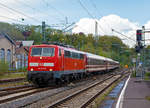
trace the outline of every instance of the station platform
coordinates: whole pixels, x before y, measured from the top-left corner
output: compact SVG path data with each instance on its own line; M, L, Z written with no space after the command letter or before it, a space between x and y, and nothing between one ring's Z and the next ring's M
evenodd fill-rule
M150 81L146 81L142 80L139 78L131 78L131 77L127 79L123 88L117 100L113 106L113 108L150 108Z

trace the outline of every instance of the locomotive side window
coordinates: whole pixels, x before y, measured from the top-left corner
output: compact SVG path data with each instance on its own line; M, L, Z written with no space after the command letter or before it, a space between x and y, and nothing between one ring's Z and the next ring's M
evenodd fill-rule
M59 56L63 55L61 53L61 49L59 49Z
M54 48L32 48L31 56L54 56Z
M72 52L72 58L79 59L80 59L80 54L75 52Z

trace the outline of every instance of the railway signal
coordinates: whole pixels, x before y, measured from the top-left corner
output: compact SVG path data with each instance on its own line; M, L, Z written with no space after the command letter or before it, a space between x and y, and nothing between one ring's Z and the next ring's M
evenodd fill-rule
M142 30L137 30L136 32L136 36L137 42L140 42L142 39Z
M135 49L138 54L143 47L142 42L143 39L142 38L142 29L141 31L140 29L136 31L136 35L137 45L135 48Z

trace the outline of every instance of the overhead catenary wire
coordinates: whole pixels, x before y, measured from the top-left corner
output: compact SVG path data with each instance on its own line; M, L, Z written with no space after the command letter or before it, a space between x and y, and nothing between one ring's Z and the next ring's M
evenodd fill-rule
M7 6L7 5L0 3L0 5L13 11L21 15L28 17L30 19L31 19L36 22L41 23L43 21L40 21L37 19L28 15L24 14L24 13L17 10L13 8Z
M130 40L131 40L135 42L137 41L133 39L117 31L113 29L112 30L112 31L122 35L123 36L129 39Z
M81 5L81 6L88 14L88 15L94 19L96 19L88 10L83 4L81 1L82 0L78 0L80 5ZM102 27L99 25L98 21L94 20L98 23L98 26L102 31L105 35L105 32L104 32Z
M23 22L16 19L5 16L0 15L0 17L12 20L13 21L14 21L18 22L23 23Z
M63 21L64 22L60 25L64 25L61 27L65 27L61 29L63 30L62 31L67 27L70 25L71 25L75 22L71 23L68 23L68 17L61 11L51 4L49 3L45 0L40 0L43 2L44 2L47 7L52 9L56 11L58 14L59 15L65 19L65 24L63 19L61 22Z
M135 40L119 32L112 28L108 22L104 19L103 19L106 24L107 22L108 27L112 30L113 33L113 31L119 34L120 34L126 38L135 42L137 42ZM91 3L97 12L102 18L103 16L99 10L98 9L96 5L93 0L89 0L91 1Z
M50 4L45 0L40 0L43 2L49 7L53 9L59 14L64 17L66 17L65 14L58 10L57 8Z
M42 11L37 8L35 8L24 2L19 0L15 0L15 1L28 7L33 10L41 13L49 17L50 16L52 16L51 18L54 18L54 16L53 16L52 15L48 13L43 13L47 11ZM55 19L60 20L62 19L55 17ZM47 18L47 20L48 20L48 19Z
M15 18L11 18L10 16L12 15L14 16L14 14L15 12L10 10L7 8L1 6L0 8L4 9L4 10L10 14L12 14L10 15L9 14L9 18L7 14L7 16L5 15L1 15L1 18L4 18L9 19L13 21L23 23L23 24L25 23L21 20L25 18L18 16L18 14L15 15ZM17 16L17 17L16 18L16 16Z
M92 5L100 16L103 17L103 16L99 10L98 9L96 5L93 0L90 0L90 1ZM103 19L105 23L107 23L108 26L111 30L112 28L108 22L104 19Z

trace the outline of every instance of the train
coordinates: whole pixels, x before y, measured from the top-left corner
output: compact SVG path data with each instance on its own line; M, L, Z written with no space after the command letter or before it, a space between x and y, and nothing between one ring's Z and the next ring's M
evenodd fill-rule
M50 82L56 83L64 81L68 82L73 79L79 78L83 78L85 76L92 74L99 73L103 72L103 73L119 68L119 62L117 61L112 60L112 59L97 55L81 51L78 50L69 46L70 45L54 44L42 44L40 45L32 45L29 50L28 61L28 65L27 80L32 83L39 86L43 85L47 85Z

